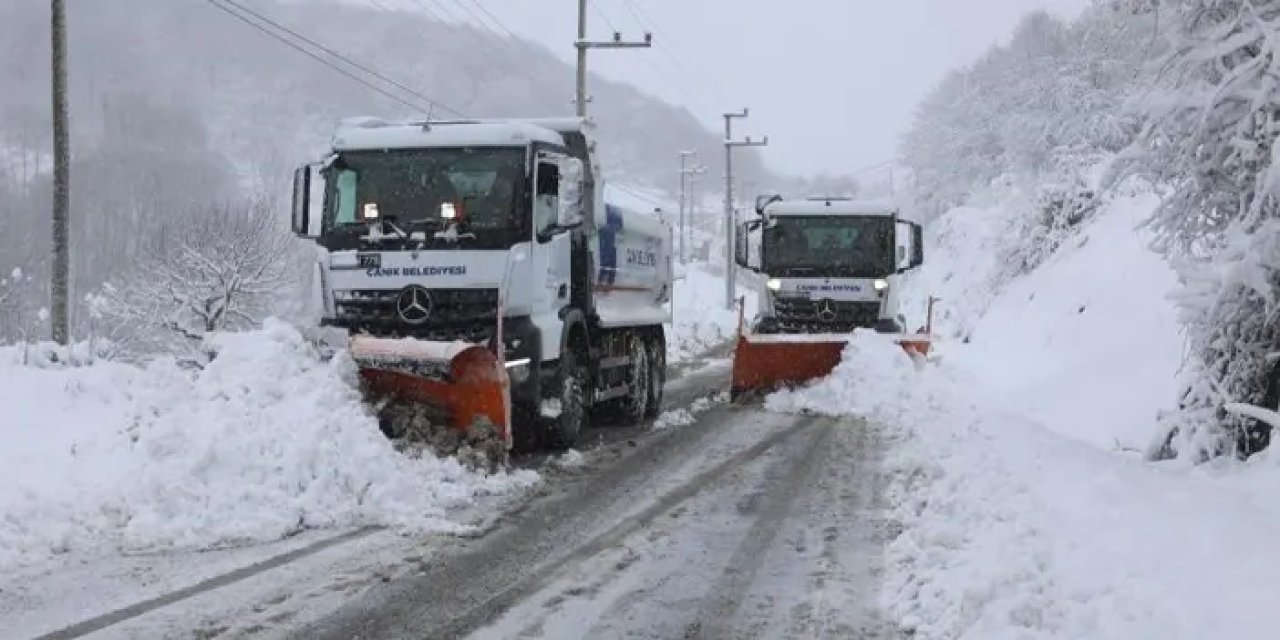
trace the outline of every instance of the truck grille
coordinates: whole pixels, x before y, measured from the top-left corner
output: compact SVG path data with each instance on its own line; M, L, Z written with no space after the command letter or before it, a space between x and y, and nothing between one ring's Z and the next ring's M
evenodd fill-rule
M777 297L775 301L776 318L779 330L784 332L811 333L846 333L858 328L875 328L880 314L880 302L840 302L829 300L817 300Z
M495 289L429 289L430 309L427 319L420 324L409 324L399 316L397 302L404 290L395 290L355 290L341 292L335 300L336 319L329 324L385 337L413 337L437 340L458 339L479 342L489 339L495 331L499 292Z

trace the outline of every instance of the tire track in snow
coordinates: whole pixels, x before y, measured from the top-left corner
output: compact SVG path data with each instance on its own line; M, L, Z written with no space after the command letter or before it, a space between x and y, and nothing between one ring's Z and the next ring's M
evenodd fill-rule
M519 602L535 594L573 564L591 559L620 543L641 528L648 525L660 516L699 494L704 488L759 457L774 447L814 424L820 418L809 416L799 418L792 424L694 477L663 495L647 508L627 518L564 555L535 569L507 588L498 592L448 623L437 628L423 632L423 637L462 637L493 621Z
M729 560L720 579L709 589L700 619L692 624L684 637L691 639L714 638L733 638L733 627L741 604L755 582L758 573L795 506L822 466L821 462L833 432L832 421L823 420L822 425L799 457L780 461L788 466L778 490L769 492L754 521Z

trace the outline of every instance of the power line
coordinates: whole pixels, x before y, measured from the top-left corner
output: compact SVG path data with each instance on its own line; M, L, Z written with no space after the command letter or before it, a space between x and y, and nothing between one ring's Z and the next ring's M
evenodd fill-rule
M235 0L206 0L211 4L245 23L318 61L336 71L400 103L429 113L436 108L459 117L466 117L461 112L378 72L276 21L241 4ZM282 37L225 5L232 7L302 41L355 68L399 89L409 95L426 101L429 107L425 109L421 106L399 97L348 71L337 67L313 52Z
M700 75L691 70L672 50L669 43L674 42L660 27L656 21L643 10L632 0L623 0L624 6L640 26L653 32L659 39L656 47L693 83L692 87L702 87L709 86Z
M506 62L496 57L478 30L472 28L466 20L460 19L438 0L429 0L435 9L428 7L424 0L410 0L414 5L431 18L442 25L448 26L459 34L463 34L475 43L477 51L490 62L501 67ZM390 12L379 0L366 0L385 11ZM461 27L452 25L452 21L460 23Z
M480 0L470 0L482 12L508 36L519 41L520 37L515 34L511 29L507 28L505 24L496 16L486 8Z
M345 69L338 67L311 51L297 44L282 37L259 24L227 7L219 4L218 0L207 0L211 5L257 30L315 60L325 66L401 104L420 111L429 111L421 105L409 101L385 90L369 82L363 78Z
M496 30L477 13L470 5L465 3L460 0L452 0L452 3L465 13L477 24L495 35L499 35Z
M664 204L644 194L618 183L607 183L607 186L612 187L657 207L662 207Z
M597 14L604 22L611 32L617 33L619 30L595 0L589 0L591 5Z

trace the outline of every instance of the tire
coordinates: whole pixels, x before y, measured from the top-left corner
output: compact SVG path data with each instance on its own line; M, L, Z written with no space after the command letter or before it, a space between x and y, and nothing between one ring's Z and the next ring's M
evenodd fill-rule
M657 418L662 410L667 373L666 368L666 351L665 344L660 333L646 341L650 356L650 370L651 374L648 395L648 404L644 417L649 420Z
M557 451L562 451L572 448L577 442L585 423L586 409L586 369L579 362L579 355L571 348L566 348L561 354L554 394L560 400L560 415L549 420L546 431L548 448Z
M632 425L642 423L649 413L650 390L652 377L651 350L646 340L637 333L631 333L628 340L628 354L632 361L629 374L628 395L620 400L621 416L625 424Z

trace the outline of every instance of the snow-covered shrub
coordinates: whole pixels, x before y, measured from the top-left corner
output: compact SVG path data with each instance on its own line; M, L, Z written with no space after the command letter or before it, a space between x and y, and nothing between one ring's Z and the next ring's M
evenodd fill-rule
M1077 234L1085 222L1093 216L1099 208L1100 203L1095 191L1078 182L1042 184L1036 191L1032 209L1018 220L1012 236L1019 240L1008 247L1009 253L1002 261L1004 269L997 278L996 286L1000 286L1015 278L1034 271L1070 238Z
M91 317L102 323L107 334L135 355L165 352L198 355L205 334L254 328L276 309L295 275L290 262L291 235L278 227L270 211L262 205L206 209L178 217L157 230L150 250L143 252L125 278L107 284L92 299Z
M1227 454L1247 455L1266 447L1270 439L1270 429L1254 419L1226 411L1228 403L1245 403L1275 409L1280 401L1276 366L1271 356L1280 344L1280 308L1277 304L1277 288L1280 282L1276 269L1280 262L1280 220L1271 220L1252 230L1236 224L1224 233L1224 246L1209 259L1177 263L1185 284L1177 299L1192 345L1192 356L1184 372L1185 388L1178 411L1161 416L1162 430L1148 455L1160 459L1176 455L1199 461L1211 456Z
M1279 167L1274 162L1274 141L1279 130L1280 70L1275 41L1280 13L1280 0L1180 0L1167 3L1178 25L1173 53L1161 63L1158 88L1144 104L1148 127L1117 175L1144 175L1170 191L1151 221L1161 247L1174 261L1186 286L1178 301L1188 325L1191 358L1181 413L1164 417L1165 429L1152 453L1157 456L1179 455L1195 459L1229 451L1248 456L1267 440L1264 432L1252 433L1258 424L1231 416L1223 409L1227 403L1267 401L1271 364L1266 357L1277 345L1275 306L1277 252Z

